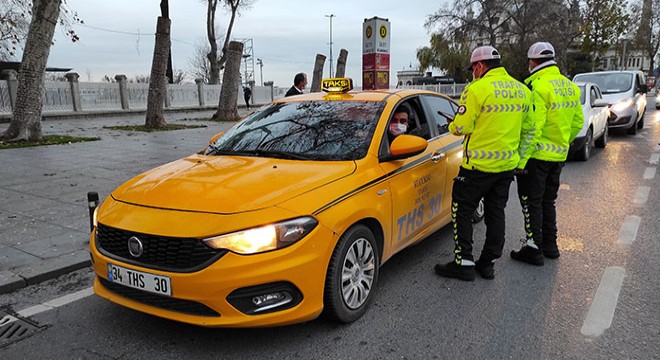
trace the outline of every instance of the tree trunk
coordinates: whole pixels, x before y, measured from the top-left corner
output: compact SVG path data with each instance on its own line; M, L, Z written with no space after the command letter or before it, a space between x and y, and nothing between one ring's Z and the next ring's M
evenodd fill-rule
M324 65L325 59L326 61L326 56L321 54L317 54L316 57L315 64L313 72L313 78L312 83L310 88L310 92L320 92L321 83Z
M220 65L218 61L218 49L215 31L215 17L218 0L207 0L208 4L207 9L207 36L210 47L210 51L207 55L210 64L209 79L209 84L219 84Z
M147 110L145 123L145 127L150 128L161 128L167 126L163 114L164 101L167 94L166 74L170 45L170 26L171 22L169 18L158 17L154 51L151 70L147 103Z
M226 51L227 57L226 65L224 70L219 101L218 108L212 119L218 121L235 121L240 118L237 107L238 96L238 92L240 85L240 68L244 46L243 42L231 41L228 46Z
M341 49L337 60L337 69L336 67L335 77L340 78L344 77L345 75L345 71L347 59L348 51L344 49Z
M43 105L43 99L45 70L56 25L59 17L61 0L33 0L32 16L18 75L18 82L16 106L10 125L6 131L0 135L0 139L7 139L11 141L19 141L23 140L38 141L42 139L41 116Z
M226 61L228 61L228 57L227 50L229 42L231 38L232 31L238 9L241 5L241 0L230 0L225 2L230 6L231 11L231 15L224 42L221 56L218 62L218 66L221 70L224 66Z

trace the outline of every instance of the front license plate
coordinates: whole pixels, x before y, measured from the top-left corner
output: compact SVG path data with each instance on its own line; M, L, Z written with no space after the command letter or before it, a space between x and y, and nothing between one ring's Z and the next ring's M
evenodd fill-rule
M108 263L107 268L107 277L108 281L118 283L133 288L145 291L162 295L171 296L170 278L166 276L157 275L149 273L128 269L112 264Z

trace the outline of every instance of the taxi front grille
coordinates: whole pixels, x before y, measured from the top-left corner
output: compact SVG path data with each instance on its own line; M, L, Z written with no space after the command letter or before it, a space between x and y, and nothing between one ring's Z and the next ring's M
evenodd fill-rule
M105 255L124 262L153 269L176 272L192 272L200 270L215 261L227 252L226 250L215 250L203 244L198 238L185 238L165 237L132 232L98 224L96 239L97 248ZM139 257L132 256L129 252L128 239L136 236L142 244L143 251Z
M110 291L128 299L151 306L171 311L197 316L216 317L220 317L220 314L203 304L193 301L173 298L155 294L135 289L119 284L110 282L106 279L99 277L100 283Z

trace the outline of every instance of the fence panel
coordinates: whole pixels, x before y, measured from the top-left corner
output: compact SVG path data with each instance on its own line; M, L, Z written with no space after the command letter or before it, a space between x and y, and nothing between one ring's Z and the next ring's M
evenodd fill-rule
M195 107L199 106L198 89L197 84L169 84L167 90L168 95L170 100L170 107L174 108L177 107Z
M208 106L218 106L221 90L221 85L215 84L217 85L205 85L204 88L205 104Z
M12 112L12 106L11 106L9 90L8 85L6 80L0 80L0 114L11 114Z
M87 111L115 109L121 110L121 102L119 88L119 84L115 83L79 83L80 90L81 106L83 111Z
M128 98L129 108L135 110L143 110L147 108L147 103L149 88L149 83L127 83Z
M44 83L43 106L43 112L52 111L73 111L73 101L70 84L68 82L48 81Z

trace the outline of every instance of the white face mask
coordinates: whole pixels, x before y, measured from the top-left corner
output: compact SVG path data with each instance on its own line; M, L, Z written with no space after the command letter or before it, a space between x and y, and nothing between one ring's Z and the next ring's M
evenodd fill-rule
M389 124L389 131L392 135L397 136L406 132L407 128L407 125L399 123L393 123L395 122Z

